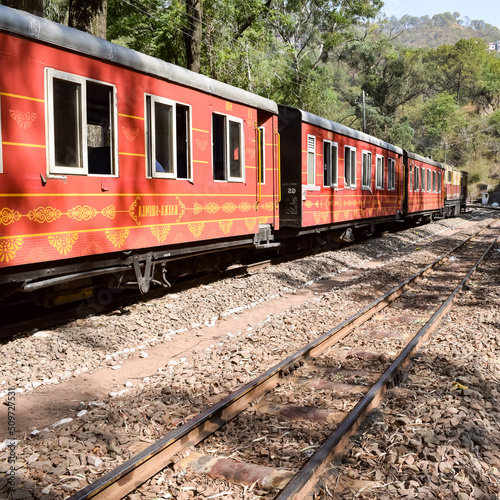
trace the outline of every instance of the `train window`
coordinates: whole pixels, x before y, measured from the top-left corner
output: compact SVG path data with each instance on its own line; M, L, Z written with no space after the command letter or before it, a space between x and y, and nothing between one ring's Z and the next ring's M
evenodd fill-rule
M147 139L148 177L187 179L192 179L191 156L191 107L153 95L146 95Z
M265 185L265 128L261 126L258 130L259 138L259 163L258 167L260 172L260 183Z
M419 167L414 165L414 192L420 191L419 190Z
M3 173L3 163L2 146L2 142L1 123L1 108L0 110L0 174Z
M308 134L307 139L307 185L314 186L315 184L316 158L315 160L316 154L316 137Z
M372 164L372 153L365 151L363 151L362 156L362 188L370 190L371 188Z
M427 192L431 192L431 173L430 169L427 169Z
M440 170L437 174L437 192L440 193L442 192L441 183L442 185L442 173Z
M243 129L243 121L240 119L214 113L212 117L212 144L213 166L214 180L225 181L244 181L244 152Z
M116 88L112 85L95 81L79 76L47 69L47 90L49 153L49 169L51 173L75 174L116 175L118 162L116 132Z
M436 172L434 171L432 171L432 192L437 192L436 185Z
M345 187L348 188L348 187L355 188L356 186L356 149L348 146L345 147L344 156L345 182Z
M447 173L447 183L451 183L451 170L448 170Z
M388 189L391 190L395 190L396 181L396 177L395 160L392 158L388 158Z
M409 176L408 174L409 182L409 190L410 192L413 191L413 167L411 164L409 167Z
M324 147L323 150L324 176L323 185L326 187L334 187L338 186L338 144L325 140L323 142Z
M384 189L384 157L377 154L376 159L376 189Z
M420 175L420 187L422 192L425 192L426 187L425 182L425 169L426 168L422 167L419 169L421 170Z

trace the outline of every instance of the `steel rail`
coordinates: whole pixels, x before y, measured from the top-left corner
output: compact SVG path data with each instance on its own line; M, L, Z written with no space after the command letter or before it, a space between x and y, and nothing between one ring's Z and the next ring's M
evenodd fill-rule
M298 351L235 391L212 407L160 439L138 454L71 496L67 500L88 500L92 498L116 500L125 496L168 465L175 454L200 442L247 408L252 401L269 392L280 383L282 379L310 358L315 358L323 351L341 340L356 327L360 325L399 297L407 286L424 275L458 249L489 227L490 223L401 283L335 327L319 337Z
M384 396L386 389L410 361L411 357L434 331L440 326L444 318L452 307L458 294L496 243L498 236L480 257L471 269L441 306L412 339L380 378L339 425L335 431L316 452L307 463L280 493L276 500L297 500L304 499L314 488L321 474L329 463L336 457L340 455L345 448L350 438L355 432L369 412L377 406Z

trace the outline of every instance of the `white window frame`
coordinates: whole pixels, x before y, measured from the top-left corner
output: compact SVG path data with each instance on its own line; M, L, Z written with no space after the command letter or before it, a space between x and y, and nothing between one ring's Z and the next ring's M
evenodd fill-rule
M111 83L93 79L53 69L54 68L46 68L45 76L46 98L46 130L48 174L83 175L91 177L108 177L115 178L119 177L118 132L117 93L116 86ZM92 82L112 88L113 98L113 108L111 113L112 125L111 136L112 174L93 174L88 172L87 104L86 87L86 82ZM54 130L52 126L54 122L53 89L53 79L55 78L75 83L80 84L80 111L79 122L80 128L79 149L79 161L82 166L74 167L59 166L55 165L55 143Z
M157 178L178 179L177 174L177 153L176 106L178 104L188 108L189 123L188 138L189 142L188 151L189 157L188 161L189 177L179 179L193 182L193 165L192 142L192 106L187 104L152 94L146 93L145 98L146 135L145 133L147 159L146 164L147 173L146 174L147 178ZM174 169L174 173L162 172L156 172L156 138L155 129L156 125L154 117L154 104L157 102L172 107L173 112L172 117L172 158Z
M376 157L376 164L375 179L376 189L381 190L385 189L384 188L385 182L384 175L385 177L385 157L382 155L377 154ZM378 182L379 176L379 159L381 162L381 166L382 172L381 174L382 182L381 186Z
M327 177L328 177L330 181L329 183L325 183L324 172L324 167L323 170L323 187L338 187L338 143L328 140L323 140L324 147L323 148L323 154L324 156L325 146L329 146L331 154L335 148L336 152L335 159L333 159L333 154L329 155L332 161L328 168L329 168ZM325 160L323 158L323 163Z
M262 168L261 185L265 185L266 170L265 165L266 167L266 160L265 162L266 154L265 131L266 130L264 126L261 126L257 129L259 130L260 138L262 149ZM258 158L260 158L261 151L259 149L258 154ZM259 164L257 162L257 168L259 168ZM258 178L258 171L257 173L257 180Z
M362 189L371 191L372 179L372 173L373 167L372 158L372 154L371 152L366 150L362 150L362 174L361 179ZM369 157L368 182L369 183L365 183L365 157Z
M394 158L388 158L387 164L388 178L388 190L394 191L396 188L396 162Z
M421 179L420 190L421 192L425 192L426 190L426 184L425 169L424 167L420 167L420 175Z
M432 187L431 174L431 170L429 169L427 169L427 192L432 192Z
M225 121L225 174L226 178L224 180L218 179L214 179L214 182L239 182L244 183L246 171L245 166L245 150L244 127L243 128L244 123L243 119L222 113L217 112L213 112L212 115L216 115L224 117ZM230 162L229 151L230 147L229 140L229 122L234 122L240 124L241 135L240 136L240 146L239 144L241 169L242 177L232 177L230 174ZM213 156L213 136L214 132L213 127L213 119L212 121L211 129L212 147L211 151L212 167L212 174L213 172L213 167L214 163Z
M433 193L437 193L437 172L434 170L432 170L432 191Z
M438 179L437 180L438 184L437 188L437 192L440 193L442 192L441 186L442 182L442 171L438 171L437 175Z
M316 186L316 136L309 134L307 136L307 160L306 183L308 187L312 187ZM309 168L310 168L309 158L311 153L313 154L313 170L312 174L313 178L313 183L310 182L310 172ZM314 140L313 141L312 148L310 145L310 139Z
M88 175L88 161L87 148L83 146L87 144L87 128L82 125L87 123L86 100L86 79L83 77L52 69L47 67L46 76L46 126L48 151L47 149L49 174ZM55 163L55 137L53 125L54 119L53 92L53 82L54 78L76 83L80 85L79 106L81 115L79 119L80 132L78 158L79 166L75 167L57 166Z
M344 182L345 188L355 189L357 184L356 185L357 165L357 149L354 147L348 145L344 145ZM348 148L351 161L354 152L354 166L350 160L350 183L348 184L346 183L345 172L345 163L346 165L345 157L345 153Z

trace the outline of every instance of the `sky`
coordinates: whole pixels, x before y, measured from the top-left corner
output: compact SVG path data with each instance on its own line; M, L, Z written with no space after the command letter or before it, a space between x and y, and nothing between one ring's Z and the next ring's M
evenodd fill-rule
M406 14L419 17L427 15L432 18L433 15L448 12L459 12L461 20L467 16L472 20L482 20L499 28L500 30L500 8L496 0L415 0L411 1L397 0L385 0L382 11L389 17L393 16L400 18Z

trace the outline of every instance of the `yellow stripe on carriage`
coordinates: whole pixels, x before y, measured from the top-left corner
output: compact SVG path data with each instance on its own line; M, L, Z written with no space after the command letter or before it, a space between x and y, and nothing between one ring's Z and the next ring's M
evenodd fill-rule
M45 102L45 100L43 99L36 98L14 94L2 92L0 92L0 95L8 97L12 97L26 100L30 100L38 102Z
M3 142L2 142L2 145L18 146L29 147L42 148L46 148L46 146L45 145L41 145L24 143Z

